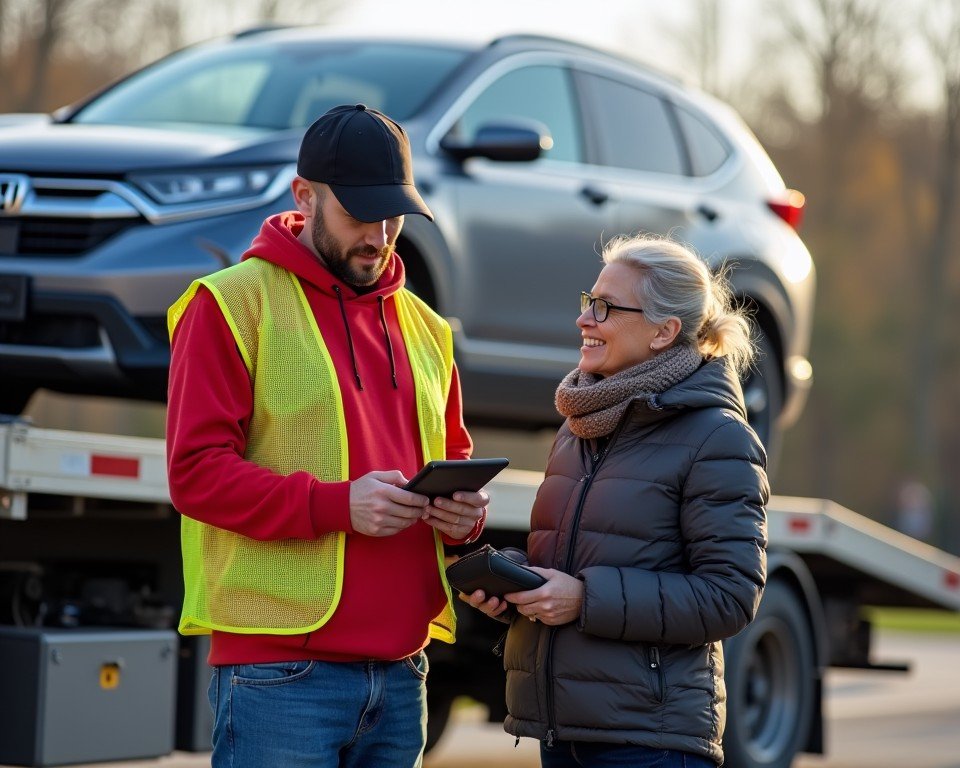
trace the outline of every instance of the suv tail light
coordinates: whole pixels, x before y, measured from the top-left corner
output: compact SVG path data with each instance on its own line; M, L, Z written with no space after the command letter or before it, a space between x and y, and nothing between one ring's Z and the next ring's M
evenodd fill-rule
M805 196L797 190L787 189L781 199L767 201L768 207L777 215L795 230L799 230L802 223L805 203Z

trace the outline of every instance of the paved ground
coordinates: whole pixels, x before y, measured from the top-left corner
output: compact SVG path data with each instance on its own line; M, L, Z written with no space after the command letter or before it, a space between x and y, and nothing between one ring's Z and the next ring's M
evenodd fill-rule
M793 768L960 768L960 636L930 636L889 633L878 638L876 660L888 662L910 660L914 669L907 675L838 671L830 672L827 685L828 757L803 756ZM424 768L535 768L538 764L538 746L526 738L515 748L513 739L497 724L486 723L480 707L464 707L455 714L454 722L427 760ZM80 768L202 768L210 764L206 754L177 753L162 759L81 766Z
M871 673L856 671L830 671L827 684L827 733L828 753L827 757L803 756L793 766L799 768L960 768L960 636L931 636L892 634L878 636L875 660L889 662L910 660L913 667L909 674ZM535 768L539 765L537 743L525 738L516 749L513 739L498 726L480 721L478 710L461 712L456 727L448 731L426 761L426 768Z

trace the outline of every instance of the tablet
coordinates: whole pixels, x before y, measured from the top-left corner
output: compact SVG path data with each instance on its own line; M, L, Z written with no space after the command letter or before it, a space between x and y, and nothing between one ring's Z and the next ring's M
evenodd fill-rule
M456 491L478 491L510 463L507 458L486 458L484 459L452 460L437 460L427 463L403 488L433 498L440 497L451 498Z

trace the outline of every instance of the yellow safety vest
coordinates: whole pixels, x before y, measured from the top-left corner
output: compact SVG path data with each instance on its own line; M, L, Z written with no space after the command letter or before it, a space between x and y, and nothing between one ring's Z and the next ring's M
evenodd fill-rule
M201 284L212 292L231 330L253 384L253 403L245 459L284 475L303 470L326 482L349 480L347 430L337 374L300 282L294 274L267 261L255 257L194 282L167 313L170 336ZM346 533L332 532L314 540L259 541L182 516L181 528L185 594L179 630L182 634L207 634L213 629L237 633L290 635L314 631L325 624L335 612L342 590ZM424 462L446 457L445 409L453 365L451 332L448 324L413 294L403 288L394 295L401 330L412 369ZM439 533L434 531L438 570L448 601L443 611L430 623L430 637L453 643L456 623L450 587L445 577L443 545Z

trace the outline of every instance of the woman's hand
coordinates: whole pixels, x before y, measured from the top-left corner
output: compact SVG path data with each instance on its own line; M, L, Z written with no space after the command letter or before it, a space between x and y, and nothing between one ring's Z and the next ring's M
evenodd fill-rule
M483 590L477 590L469 595L462 593L458 594L460 599L492 618L497 618L501 614L508 609L509 605L506 601L493 596L487 599Z
M515 604L517 611L532 621L539 620L545 624L554 626L573 622L579 618L585 591L583 582L576 578L559 570L528 566L547 579L547 583L534 590L505 594L504 599Z

